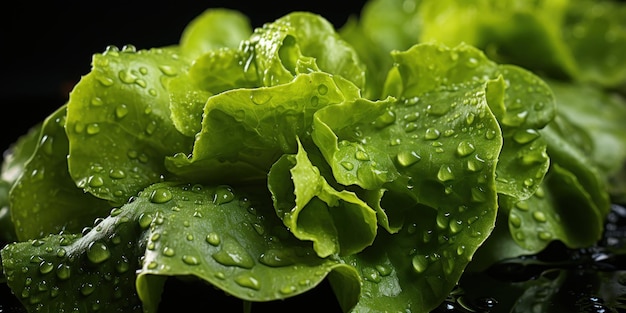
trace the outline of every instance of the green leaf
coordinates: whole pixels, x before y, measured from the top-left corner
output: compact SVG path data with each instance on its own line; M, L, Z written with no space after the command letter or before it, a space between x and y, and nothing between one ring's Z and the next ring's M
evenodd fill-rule
M268 175L268 187L272 193L277 214L283 221L285 225L298 239L313 241L315 251L321 257L326 257L333 254L348 255L360 252L374 241L377 232L376 219L376 212L352 192L345 190L338 191L331 186L320 173L319 169L311 163L305 150L299 142L298 152L294 155L283 155L272 167Z
M571 248L581 248L591 246L601 238L603 230L604 214L576 175L555 163L551 168L542 186L531 198L519 201L504 197L502 206L509 210L508 223L511 234L517 243L532 254L537 253L545 248L552 240L558 240Z
M182 134L192 138L201 130L202 114L207 100L212 94L212 93L197 86L191 78L191 72L181 74L169 81L168 85L171 115L172 122L175 128Z
M135 312L145 312L156 312L164 279L171 276L194 277L203 280L238 298L251 301L265 301L288 298L312 289L334 270L351 282L351 290L359 290L359 278L354 269L338 260L318 258L309 243L295 239L284 227L274 213L269 195L259 190L236 192L228 186L211 187L187 184L159 183L144 190L128 204L113 209L108 217L100 221L83 235L53 235L37 240L11 244L2 249L3 266L9 284L29 310L41 310L55 312L78 309L82 311L101 309ZM344 299L347 306L353 306L356 301L355 295Z
M204 11L189 22L181 34L180 43L180 51L187 57L191 59L195 59L208 52L222 48L237 48L241 41L249 37L252 32L252 27L247 16L238 11L225 8L211 8Z
M550 80L548 82L555 95L560 116L568 121L571 126L567 131L569 141L574 144L584 153L589 156L591 162L595 164L604 176L608 177L615 174L622 166L626 158L626 127L624 123L626 119L626 100L619 95L590 85L577 83L566 83Z
M166 160L167 169L179 176L192 181L214 181L218 178L218 183L227 183L264 180L270 167L283 153L295 153L297 149L296 137L306 138L311 131L313 113L322 107L358 97L358 90L354 85L340 77L318 72L313 73L299 75L292 81L283 85L250 89L235 89L215 95L209 98L205 108L202 129L196 137L192 153L190 157L185 154L179 154Z
M537 76L516 66L499 65L488 59L482 51L464 44L451 48L436 44L419 44L406 51L392 53L397 63L397 75L392 71L387 85L389 95L400 93L407 99L418 99L426 109L424 113L433 116L453 116L454 110L449 110L451 105L444 102L428 99L424 102L424 96L430 97L432 93L445 94L461 93L457 90L480 88L476 92L483 93L482 88L486 87L485 97L491 110L498 120L504 141L497 167L497 189L499 193L522 199L527 198L534 192L545 174L549 164L549 159L545 152L546 146L538 131L554 118L555 108L553 96L548 86ZM468 113L465 117L465 126L460 123L454 133L462 133L480 126L475 120L477 113ZM475 103L480 94L473 95L468 92L466 96L459 96L458 102ZM448 125L442 120L438 132L443 134ZM496 130L491 129L486 135L491 137Z
M191 66L189 70L189 77L193 86L214 94L237 88L251 88L260 86L259 78L256 72L256 67L246 54L246 50L222 49L210 51L196 59Z
M16 152L16 159L9 168L16 170L15 162L20 158L23 166L21 173L10 189L9 196L9 207L17 238L22 241L37 238L62 231L78 232L86 225L91 224L95 218L105 215L110 208L110 204L104 200L97 198L77 187L68 172L67 158L68 146L68 139L64 130L67 106L62 106L45 119L39 132L29 134L28 141L23 144L21 152ZM30 150L30 157L25 160L22 153ZM3 176L12 173L3 171Z
M10 190L23 173L27 163L32 156L37 147L42 126L41 122L32 127L5 150L3 154L3 158L0 170L0 242L12 242L18 240L13 221L11 217L10 202Z
M302 62L306 63L311 62L310 57L321 71L340 76L352 82L358 87L363 87L365 78L365 69L354 49L339 36L331 23L322 16L309 12L292 12L255 30L249 41L249 45L243 44L242 49L249 49L262 86L272 86L290 81L298 72L305 73L301 70L297 71Z
M83 77L71 92L67 108L66 132L69 139L69 171L78 186L98 197L118 203L124 203L129 197L150 184L159 181L166 172L163 163L164 157L180 152L190 153L193 138L184 135L177 130L171 119L169 91L166 86L168 80L185 71L188 62L179 57L177 49L157 49L136 51L133 47L126 47L120 51L115 48L111 48L101 54L94 55L91 72Z
M406 52L397 52L398 73L388 90L400 90L383 101L374 102L363 99L325 107L315 113L313 139L331 168L336 181L370 201L379 201L369 206L381 208L380 215L391 219L393 227L386 226L393 234L379 232L373 246L358 254L345 257L347 263L355 264L366 281L372 274L382 281L366 282L356 311L396 311L413 310L421 313L431 310L445 298L456 283L472 255L492 231L497 210L496 195L496 166L502 145L500 126L488 103L489 98L486 81L474 81L475 74L462 65L450 65L449 69L443 69L450 61L450 55L456 54L461 64L465 64L463 53L477 53L466 47L451 49L436 45L419 45ZM387 266L387 278L375 273L378 266ZM335 283L334 288L340 296L343 287ZM503 80L494 80L494 84L504 84ZM372 193L373 189L385 192ZM439 57L447 62L437 62Z

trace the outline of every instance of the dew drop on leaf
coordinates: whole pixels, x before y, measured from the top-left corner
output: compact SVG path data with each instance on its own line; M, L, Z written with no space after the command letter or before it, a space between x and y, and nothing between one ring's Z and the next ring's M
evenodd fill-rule
M189 255L183 255L182 258L182 260L185 264L190 265L198 265L200 264L200 260L197 257Z
M54 268L54 264L50 262L42 261L39 266L39 272L42 274L47 274L51 272Z
M138 222L140 226L142 229L146 229L151 223L153 218L150 214L143 213L139 216L138 221Z
M475 148L473 144L467 141L462 141L458 144L457 149L457 154L462 157L468 156L469 155L475 151Z
M165 256L171 257L175 255L175 250L173 248L165 246L162 250L162 254Z
M214 204L218 205L227 203L233 200L235 196L232 190L229 186L219 186L216 190L214 195L213 202Z
M351 162L343 161L345 162L341 162L341 166L347 171L350 171L354 169L354 164L350 163Z
M414 270L418 273L422 273L427 269L428 265L428 261L424 255L419 254L412 257L412 265Z
M297 291L297 287L293 285L288 285L281 288L280 289L280 293L284 295L288 295L292 294Z
M80 293L85 296L87 296L94 292L95 291L95 287L93 283L89 282L86 282L82 284L80 288Z
M254 260L248 253L239 243L234 240L226 240L222 245L222 249L212 255L215 260L219 263L225 266L236 266L244 268L252 268L256 262Z
M404 167L407 167L412 165L416 163L421 160L421 158L417 152L413 151L402 151L397 154L396 159L399 164Z
M453 180L455 177L453 173L451 168L447 165L442 165L439 170L437 174L437 179L442 182Z
M243 287L248 288L255 290L259 290L260 288L260 283L258 279L251 275L246 273L245 273L236 277L234 280L237 284Z
M206 237L206 241L210 244L214 246L216 246L220 244L220 238L218 234L214 232L210 232Z
M513 227L518 228L520 227L522 222L521 223L521 218L516 214L515 213L511 213L509 216L509 222Z
M110 252L107 246L103 243L98 241L93 241L95 242L90 243L87 250L87 256L89 260L93 263L97 264L106 261L110 256Z
M542 223L547 221L547 219L544 213L540 211L534 211L532 214L534 220L538 222Z
M160 204L165 203L169 201L173 198L173 196L170 190L166 188L158 188L154 190L153 190L151 194L150 195L150 201L153 203Z
M428 128L425 132L424 138L427 140L435 140L439 138L440 136L440 131L434 128Z
M281 267L291 265L294 263L292 254L290 251L277 249L270 249L261 254L259 258L259 262L268 266L273 267Z
M100 127L98 123L90 123L92 124L88 124L86 128L86 133L90 135L94 135L99 133L100 131Z
M525 144L530 142L538 138L540 135L538 131L534 129L524 129L522 130L518 130L514 133L513 137L514 141L518 143L519 144Z

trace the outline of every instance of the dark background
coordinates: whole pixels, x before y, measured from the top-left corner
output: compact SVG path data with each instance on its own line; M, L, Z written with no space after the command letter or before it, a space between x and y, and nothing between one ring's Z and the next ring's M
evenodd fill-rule
M90 70L92 54L103 52L107 45L123 46L130 43L141 49L177 44L185 25L203 11L212 7L224 7L238 10L247 15L255 28L293 11L308 11L321 14L337 27L342 26L350 15L358 15L365 0L338 0L274 2L264 1L160 1L107 0L103 1L7 1L0 5L0 71L1 139L0 150L2 150L35 123L41 120L64 103L73 85Z

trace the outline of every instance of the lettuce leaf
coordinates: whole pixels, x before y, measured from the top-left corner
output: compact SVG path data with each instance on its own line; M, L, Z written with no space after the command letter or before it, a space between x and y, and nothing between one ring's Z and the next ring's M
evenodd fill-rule
M206 10L187 26L178 45L142 50L129 46L93 55L92 69L72 90L69 101L48 117L32 135L24 139L4 160L0 204L9 206L0 221L15 229L15 239L1 250L3 278L29 311L107 310L157 312L166 280L177 279L204 282L245 302L280 300L310 291L327 278L344 312L411 311L430 312L446 298L466 271L511 256L539 251L554 239L578 248L597 241L609 205L608 176L617 174L625 159L622 98L610 98L605 86L615 86L621 74L603 65L593 70L608 74L598 87L580 88L567 82L541 78L548 74L600 82L578 58L560 56L583 50L581 42L563 43L563 26L580 13L567 1L532 3L517 1L505 9L488 0L470 3L419 1L371 0L360 21L355 19L339 34L323 16L296 11L252 31L244 15L224 9ZM509 52L528 42L529 36L539 38L529 55L550 54L539 61ZM621 28L592 19L580 22L595 31L615 27L617 44ZM493 27L509 19L527 28ZM459 22L448 25L443 17L456 17ZM617 147L611 151L595 151L608 144ZM606 115L585 116L606 108ZM621 48L609 45L608 55Z

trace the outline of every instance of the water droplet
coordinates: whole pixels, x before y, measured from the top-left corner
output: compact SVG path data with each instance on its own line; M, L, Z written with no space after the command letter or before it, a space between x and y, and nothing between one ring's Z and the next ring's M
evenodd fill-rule
M175 76L177 73L177 69L171 66L165 65L161 65L157 68L165 75L168 76Z
M121 258L121 259L116 262L115 267L116 271L121 274L126 272L130 269L130 265L128 260L124 257Z
M485 137L486 139L491 140L495 138L497 133L495 130L487 130L485 133Z
M550 232L546 231L539 231L538 234L538 238L545 241L550 240L552 238L552 234Z
M214 246L216 246L220 244L220 238L218 234L214 232L210 232L206 237L206 241L210 244Z
M406 167L410 166L416 163L421 160L421 158L417 152L413 151L403 151L398 153L396 157L397 161L401 166Z
M534 211L532 214L532 215L535 220L536 221L542 223L547 221L546 215L543 212L539 211Z
M417 129L418 128L418 124L417 123L409 122L411 123L407 123L404 127L405 132L409 133Z
M465 250L465 246L461 245L460 245L458 246L457 247L456 252L458 256L460 256L464 254Z
M165 203L169 201L173 198L173 196L170 190L166 188L158 188L154 190L153 190L150 196L150 201L153 203L160 204Z
M365 280L372 282L377 283L381 281L381 278L379 273L375 268L367 267L366 267L362 269L362 278L363 276Z
M158 267L158 263L155 261L151 261L151 263L150 261L146 267L148 268L146 269L154 269Z
M477 59L472 57L471 57L466 60L465 65L470 68L474 68L478 66L479 63Z
M94 287L93 283L87 282L85 283L83 283L80 288L80 291L82 295L87 296L94 292L95 290L95 285Z
M471 198L473 202L485 202L487 198L487 197L483 190L479 187L473 187L471 190Z
M471 172L477 172L483 169L483 161L477 158L472 158L474 159L469 159L466 163L466 169Z
M261 105L266 103L269 102L272 97L271 93L267 92L263 90L255 90L251 93L250 97L252 102L258 105Z
M532 178L528 178L523 181L525 182L523 182L526 187L530 187L534 185L534 180Z
M450 213L438 213L436 217L436 223L439 229L444 229L448 227L448 220L450 216Z
M93 241L95 242L90 243L87 250L87 256L89 260L93 263L97 264L106 261L110 256L110 252L107 246L103 243L98 241Z
M151 120L146 127L146 134L151 135L153 135L156 130L157 130L158 126L158 125L157 121L153 120Z
M393 268L387 264L380 264L375 266L376 270L378 271L381 276L387 276L391 274L393 270Z
M475 119L475 114L471 112L467 114L466 119L466 123L468 126L473 124L473 123Z
M459 232L463 229L461 220L451 220L449 224L449 228L452 234L455 234Z
M143 88L145 88L147 85L146 81L142 79L136 79L134 83L139 86ZM156 94L156 90L152 89L151 88L148 92L150 95L155 96Z
M126 177L126 173L122 170L111 169L109 172L109 177L115 179L122 179Z
M39 270L41 274L47 274L51 272L54 268L54 264L50 262L42 261L39 266Z
M86 128L86 133L90 135L94 135L99 133L100 132L100 128L99 124L95 123L90 123L92 124L88 124Z
M354 169L354 165L350 162L345 161L340 163L345 170L350 171Z
M281 294L285 295L289 295L292 294L297 291L297 287L293 285L288 285L283 287L279 290Z
M173 248L165 246L162 250L162 254L165 256L171 257L175 255L175 250Z
M237 284L243 287L248 288L255 290L259 290L260 288L260 283L258 279L257 279L252 275L245 273L236 277L234 280Z
M513 227L518 228L520 227L522 222L520 217L516 214L512 213L510 213L509 218L509 222Z
M235 196L232 190L229 186L219 186L216 190L214 195L213 202L214 204L219 205L226 203L227 203L233 200Z
M62 258L66 256L68 251L63 248L59 248L56 253L57 257Z
M292 251L281 249L269 249L260 256L259 260L261 263L271 267L281 267L290 265L294 264L293 255Z
M412 265L414 270L418 273L422 273L426 270L428 266L428 262L427 258L423 255L415 255L412 259Z
M212 255L215 260L221 264L227 266L236 266L244 268L252 268L255 263L254 259L249 255L245 248L240 245L235 239L223 242L221 250Z
M105 87L109 87L113 85L114 84L114 80L109 77L103 76L98 75L97 77L96 75L96 79L101 85Z
M41 149L41 150L48 155L52 155L54 150L53 147L54 147L53 142L53 137L46 135L42 136L40 143Z
M140 226L142 229L146 229L151 223L153 219L153 218L150 214L142 213L141 214L138 219L138 222Z
M197 257L189 255L183 255L182 258L182 260L185 264L190 265L198 265L200 264L200 260Z
M525 144L530 142L540 137L540 135L538 131L534 129L525 129L523 130L518 130L514 133L513 137L514 141L518 143L519 144Z
M419 118L420 114L419 112L413 112L408 114L407 114L403 116L403 119L407 122L414 122Z
M435 140L439 138L440 136L440 131L434 128L429 128L425 131L425 136L423 137L427 140Z
M457 149L457 154L462 157L468 156L469 155L475 151L475 148L473 144L467 141L462 141L458 144Z
M96 188L100 187L104 185L104 179L99 175L93 175L88 178L88 185L91 187Z
M369 160L369 156L365 151L359 150L357 152L356 150L355 157L356 159L362 161L367 161Z
M437 174L437 179L442 182L453 180L455 177L453 173L451 168L447 165L442 165L439 169L438 173Z
M396 119L395 113L394 112L390 110L386 110L386 112L381 115L376 119L374 123L376 127L381 128L387 127L388 126L394 123Z
M522 125L525 121L527 117L528 113L527 111L522 111L515 114L506 114L502 119L502 124L508 126L516 127Z
M522 211L528 211L529 207L527 202L525 201L520 201L515 204L515 206L516 208Z
M129 71L121 70L118 72L118 76L119 78L123 83L130 84L134 83L137 79L137 76L136 76L132 73Z

